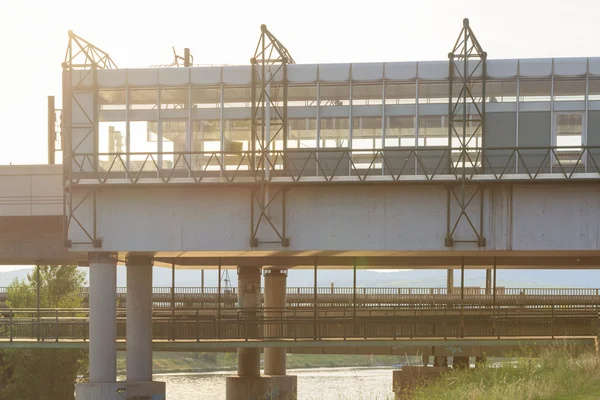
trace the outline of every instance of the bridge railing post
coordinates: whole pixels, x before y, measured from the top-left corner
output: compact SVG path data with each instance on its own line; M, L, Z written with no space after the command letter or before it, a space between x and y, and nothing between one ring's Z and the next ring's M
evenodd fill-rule
M56 322L55 328L56 332L56 342L60 341L59 340L59 313L58 308L55 312Z
M554 338L554 327L555 323L554 322L555 314L554 310L555 310L554 304L552 304L551 309L551 336L553 340Z
M393 340L395 340L397 339L396 320L396 308L395 306L393 310L392 323L392 334Z
M297 334L298 326L296 312L296 307L294 307L293 314L294 328L293 326L294 337L294 341L297 341Z
M443 310L444 314L443 315L443 320L442 324L444 340L446 340L448 335L447 334L447 307L444 307Z
M11 343L13 340L13 313L11 309L9 312L9 339Z
M196 341L199 342L200 337L199 332L199 311L197 308L195 318L196 337Z
M86 319L89 321L89 310L88 313L87 318L82 318L82 333L83 341L86 342L87 340L87 327L90 326L86 323Z

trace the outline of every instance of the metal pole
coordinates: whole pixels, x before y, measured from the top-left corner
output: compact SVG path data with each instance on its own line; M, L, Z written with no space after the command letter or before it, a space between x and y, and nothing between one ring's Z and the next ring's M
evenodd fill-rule
M172 277L171 296L172 318L172 328L173 332L172 339L175 340L175 263L173 258L172 263Z
M496 305L497 277L497 268L496 257L494 257L493 260L493 314L494 320L495 322L496 310Z
M356 315L356 299L357 301L356 294L357 296L356 289L356 263L354 263L353 268L353 316L355 319Z
M353 312L354 330L355 336L357 335L356 328L357 328L356 321L356 261L353 266Z
M37 308L37 339L39 342L40 338L40 277L39 264L36 264L36 286Z
M490 294L491 286L491 282L492 278L491 276L492 272L490 269L486 269L485 288L485 294L488 295Z
M313 296L314 318L314 338L317 339L317 300L318 302L317 293L317 284L318 280L317 263L315 258L314 269L314 289Z
M216 326L217 335L220 335L220 322L221 300L221 260L219 260L218 271L218 283L217 304L217 328ZM238 291L238 296L239 294L239 289Z
M204 294L204 290L205 280L204 281L205 277L204 270L203 268L201 271L201 293Z
M460 317L461 333L461 337L464 337L464 318L463 314L464 310L464 269L465 265L464 261L464 257L461 257L461 304Z
M56 122L55 100L54 96L48 96L48 164L55 164L55 154L56 128L55 130Z

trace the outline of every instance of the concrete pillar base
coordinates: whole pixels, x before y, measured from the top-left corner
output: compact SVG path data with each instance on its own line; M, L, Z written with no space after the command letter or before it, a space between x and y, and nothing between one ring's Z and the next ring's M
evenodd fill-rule
M76 385L76 400L127 400L129 399L166 400L166 383L153 381L151 382L126 382L104 383L85 383Z
M297 400L297 377L289 375L278 375L280 376L270 375L272 376L248 377L231 376L226 378L226 400Z
M455 369L469 369L470 367L470 361L468 356L454 356L453 358L453 362L452 367Z
M449 369L446 367L438 367L436 366L430 367L410 366L406 366L399 370L393 370L393 389L396 399L407 399L411 398L414 389L425 381L426 381L438 378L443 373Z

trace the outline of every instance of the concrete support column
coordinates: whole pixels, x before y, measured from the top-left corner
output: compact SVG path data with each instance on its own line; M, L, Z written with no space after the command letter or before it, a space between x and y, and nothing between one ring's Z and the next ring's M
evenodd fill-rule
M434 359L434 364L432 364L436 367L448 367L448 357L446 356L435 356Z
M116 305L117 301L116 294L116 271L117 255L113 253L101 252L88 253L90 273L90 282L89 305L90 311L89 336L89 383L111 383L116 382Z
M452 269L448 269L447 272L447 294L453 294L454 282L453 270Z
M476 368L480 368L484 366L485 366L486 361L486 357L484 356L476 356L475 359L475 364Z
M453 369L466 369L470 368L470 364L469 357L467 356L453 356Z
M153 257L145 255L129 255L126 260L127 270L127 303L126 336L127 340L126 347L126 373L127 381L147 382L152 381L152 277Z
M152 382L151 357L151 303L151 261L149 271L143 264L147 265L148 261L127 259L127 264L134 264L136 268L128 267L127 316L127 382L116 382L116 271L117 255L112 253L89 253L90 279L90 293L89 298L90 318L89 365L89 382L76 385L76 400L121 400L125 398L165 398L166 388L164 382ZM132 277L130 270L134 271Z
M492 284L492 270L490 269L486 269L486 273L485 290L485 294L491 294Z
M272 352L273 349L265 349L265 376L260 376L260 348L238 349L238 376L226 377L226 400L242 400L267 398L273 400L296 400L297 376L285 376L285 350ZM238 306L241 310L240 316L246 319L245 325L248 338L257 337L259 325L256 321L257 315L255 309L261 307L260 284L260 267L239 267L238 272ZM265 307L277 307L281 304L285 305L286 274L281 271L269 271L265 277ZM280 327L269 326L268 321L264 330L265 336L273 335L280 336ZM272 315L265 312L265 316Z
M261 267L238 267L238 308L242 309L241 317L244 318L244 326L246 330L246 334L248 338L257 338L259 330L257 318L257 310L261 305L261 295L260 291L261 275ZM260 376L260 348L238 348L238 376L243 377L256 377Z
M285 317L286 297L286 290L287 270L275 269L265 270L265 288L264 292L265 322L265 330L268 337L279 338L284 337L284 326L282 321ZM286 348L264 348L264 375L286 375Z

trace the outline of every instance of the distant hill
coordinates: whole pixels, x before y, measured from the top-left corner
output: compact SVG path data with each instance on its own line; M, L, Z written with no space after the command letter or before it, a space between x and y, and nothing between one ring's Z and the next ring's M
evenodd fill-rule
M507 287L600 287L600 271L590 270L498 270L497 285ZM358 270L357 275L357 286L362 287L446 287L446 271L440 270L415 270L384 272L372 270ZM318 281L318 286L329 286L333 282L335 287L352 287L352 270L319 270ZM288 287L313 287L313 270L289 270ZM197 270L177 270L176 275L176 286L181 287L201 286L201 272ZM171 269L155 267L153 273L153 286L171 287ZM8 286L15 278L24 279L32 268L3 272L0 265L0 286ZM485 272L480 270L465 270L465 286L485 286ZM205 274L205 287L217 287L217 271L207 270ZM117 271L117 286L126 286L126 270L125 266L118 266ZM232 286L237 286L236 271L230 270L229 275ZM460 285L460 271L455 271L455 285ZM82 268L88 278L90 269Z

